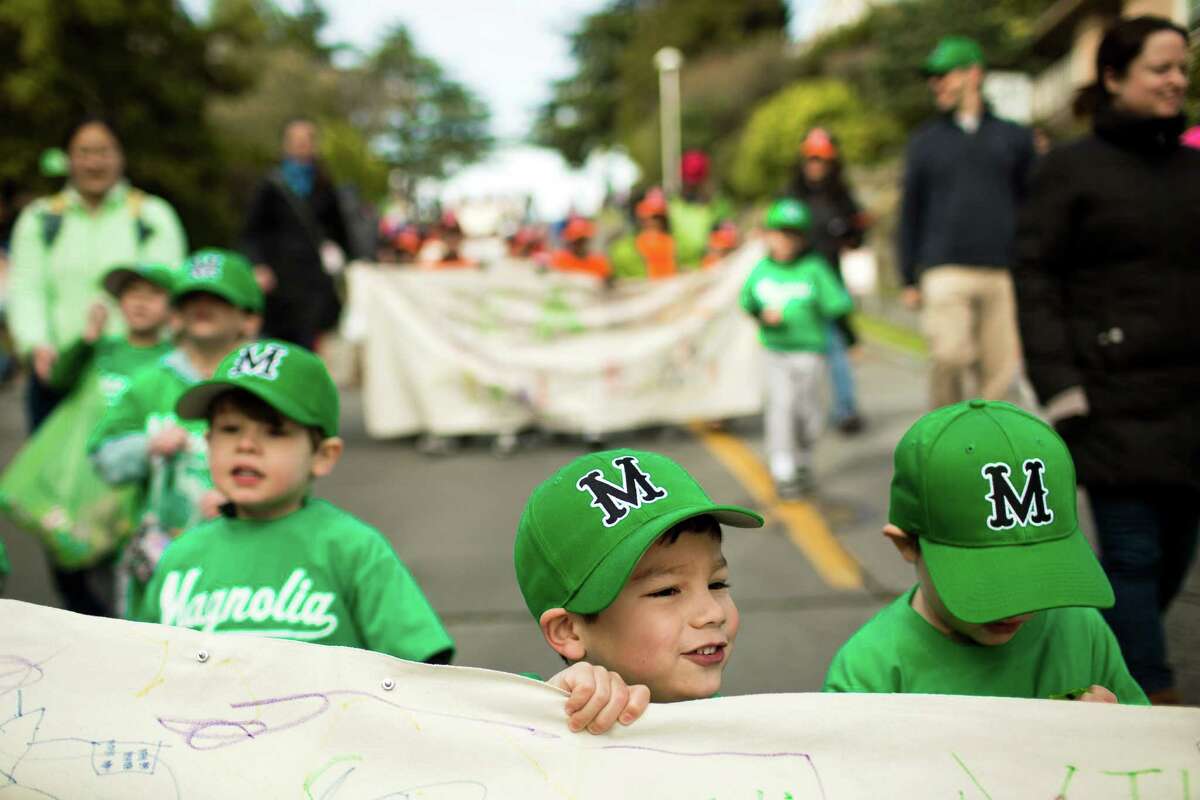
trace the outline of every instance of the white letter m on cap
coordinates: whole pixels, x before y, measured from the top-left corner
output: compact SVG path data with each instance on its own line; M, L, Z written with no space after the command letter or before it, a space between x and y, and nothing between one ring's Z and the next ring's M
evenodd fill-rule
M228 377L233 378L242 375L253 376L266 380L277 380L280 363L289 351L286 347L271 343L266 345L253 344L242 348L235 362L228 372Z
M992 508L986 522L991 530L1007 530L1017 525L1026 526L1042 526L1051 523L1055 517L1047 502L1049 491L1044 484L1043 475L1046 467L1041 459L1028 459L1022 465L1026 478L1024 493L1018 494L1009 477L1011 471L1008 464L1001 462L985 464L980 472L991 488L986 497Z
M613 460L612 465L623 470L623 486L618 486L605 480L600 470L595 468L577 481L577 488L592 495L591 505L604 511L604 527L611 527L628 515L630 509L654 502L667 496L667 491L653 484L649 475L640 469L637 458L633 456L622 456Z

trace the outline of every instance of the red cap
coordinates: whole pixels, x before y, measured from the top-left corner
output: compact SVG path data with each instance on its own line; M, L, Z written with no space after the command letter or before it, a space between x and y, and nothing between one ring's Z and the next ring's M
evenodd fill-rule
M654 187L647 192L642 201L637 204L635 211L638 218L643 219L658 216L665 216L668 212L666 197L660 188Z
M708 177L710 160L706 154L699 150L690 150L683 153L681 160L681 176L683 183L691 185L702 183Z
M818 158L826 160L833 160L837 157L838 151L827 131L821 128L814 128L807 135L802 145L803 155L807 158Z

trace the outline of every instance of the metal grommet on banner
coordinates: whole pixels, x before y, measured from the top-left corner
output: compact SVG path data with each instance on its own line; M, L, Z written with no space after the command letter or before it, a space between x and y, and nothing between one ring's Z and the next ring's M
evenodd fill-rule
M199 650L196 656L197 661L201 663L206 663L209 659L209 653L205 650Z
M381 685L384 691L392 691L395 687L395 681L389 678L382 681Z

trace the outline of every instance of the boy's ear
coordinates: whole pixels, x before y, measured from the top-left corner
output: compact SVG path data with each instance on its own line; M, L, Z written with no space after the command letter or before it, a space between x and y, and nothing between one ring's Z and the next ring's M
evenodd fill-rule
M317 447L313 457L310 474L314 478L324 477L331 473L338 462L344 450L344 441L339 437L329 437L322 440Z
M586 656L586 649L578 628L578 616L560 607L545 611L541 616L539 622L544 637L549 646L570 662L582 661Z
M916 538L911 536L896 526L889 523L884 526L882 530L883 535L894 545L904 560L911 564L915 564L919 556L919 548Z

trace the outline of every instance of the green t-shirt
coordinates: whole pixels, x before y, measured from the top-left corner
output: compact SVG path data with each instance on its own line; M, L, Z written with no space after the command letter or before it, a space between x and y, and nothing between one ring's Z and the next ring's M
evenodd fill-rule
M163 341L147 347L133 345L124 337L101 337L96 343L89 344L80 339L60 354L49 377L49 385L59 391L69 391L80 382L85 369L92 365L99 373L99 385L109 405L113 404L132 382L132 378L144 368L153 364L173 349L170 341Z
M309 499L301 509L270 522L219 517L187 531L167 548L145 592L135 619L221 633L251 634L367 649L414 661L424 661L455 646L413 577L379 531L323 500Z
M174 412L175 404L184 391L201 379L182 351L177 349L170 352L149 368L142 370L105 414L90 438L88 451L104 479L113 484L134 483L143 487L142 512L153 511L167 532L177 532L202 522L199 501L212 487L205 436L208 422L201 420L180 420ZM151 459L148 453L148 440L168 425L180 426L190 433L184 449L169 458Z
M823 257L810 250L794 262L782 264L765 257L756 265L742 288L740 301L743 308L757 319L764 309L773 308L782 310L782 324L770 326L760 323L760 341L768 350L792 352L824 352L827 345L827 329L829 321L843 316L852 310L854 303Z
M1045 698L1098 684L1112 691L1122 704L1147 705L1148 699L1128 671L1116 639L1097 610L1090 608L1059 608L1038 613L1023 626L1009 642L995 647L961 642L938 631L911 606L915 586L872 618L841 647L828 671L822 691L841 692L917 693L1032 698Z

